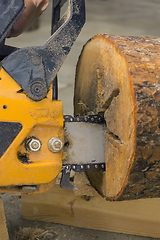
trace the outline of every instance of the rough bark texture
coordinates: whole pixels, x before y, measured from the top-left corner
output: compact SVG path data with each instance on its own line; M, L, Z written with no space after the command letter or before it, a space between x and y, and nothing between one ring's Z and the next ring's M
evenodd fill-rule
M75 97L74 102L75 110L75 114L83 115L92 113L104 115L111 134L106 134L105 146L106 154L106 172L100 172L96 173L86 172L91 183L101 195L110 200L122 200L143 198L150 197L160 197L160 122L159 118L160 114L160 39L147 37L127 37L108 35L98 35L91 39L83 48L77 67L75 87Z

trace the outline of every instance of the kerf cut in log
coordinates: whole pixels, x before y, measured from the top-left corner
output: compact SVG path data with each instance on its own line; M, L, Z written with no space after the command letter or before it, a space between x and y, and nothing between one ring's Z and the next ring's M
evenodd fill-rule
M110 132L107 132L105 138L105 152L106 172L86 172L91 183L102 196L109 200L124 200L151 197L160 197L160 122L159 118L160 114L160 41L158 38L144 37L126 37L101 34L90 39L84 47L78 61L76 75L75 85L74 108L75 114L85 115L88 114L99 114L105 117L106 122Z

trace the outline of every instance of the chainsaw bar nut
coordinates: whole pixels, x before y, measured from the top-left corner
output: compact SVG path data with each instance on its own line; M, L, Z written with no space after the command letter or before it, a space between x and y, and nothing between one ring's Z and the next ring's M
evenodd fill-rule
M29 152L35 152L39 151L41 147L41 143L38 139L34 138L32 138L28 139L28 141L26 143L26 147Z
M56 137L54 137L50 139L48 143L48 147L51 152L55 153L60 152L63 146L63 142L61 141L62 140Z

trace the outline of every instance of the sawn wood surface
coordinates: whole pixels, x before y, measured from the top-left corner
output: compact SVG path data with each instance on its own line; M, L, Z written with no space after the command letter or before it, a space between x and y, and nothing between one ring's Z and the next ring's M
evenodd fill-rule
M80 195L75 194L72 190L63 189L56 185L47 192L42 194L26 195L22 195L22 217L25 219L37 221L53 222L78 227L108 231L152 237L156 238L160 238L160 199L143 199L128 201L109 202L102 198L94 189L91 198L87 198Z
M0 196L0 240L9 240L8 232L7 228L5 215L4 211L3 202Z

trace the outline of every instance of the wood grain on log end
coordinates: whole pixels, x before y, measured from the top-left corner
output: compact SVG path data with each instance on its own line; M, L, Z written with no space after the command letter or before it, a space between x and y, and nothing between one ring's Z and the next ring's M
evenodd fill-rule
M136 37L125 37L102 34L94 37L85 45L80 56L77 67L75 85L75 93L74 102L75 114L85 115L86 114L99 114L104 116L110 132L105 135L105 155L106 169L105 173L92 173L88 171L87 174L91 183L101 195L110 200L116 200L133 199L142 197L146 197L145 191L147 182L151 182L158 173L151 171L147 171L150 165L156 161L160 164L160 154L156 148L160 149L159 142L153 141L153 127L156 131L156 139L160 138L158 111L159 107L160 91L157 87L159 83L160 50L158 38ZM151 194L152 197L157 195L157 190L155 194ZM146 193L151 191L147 189Z

